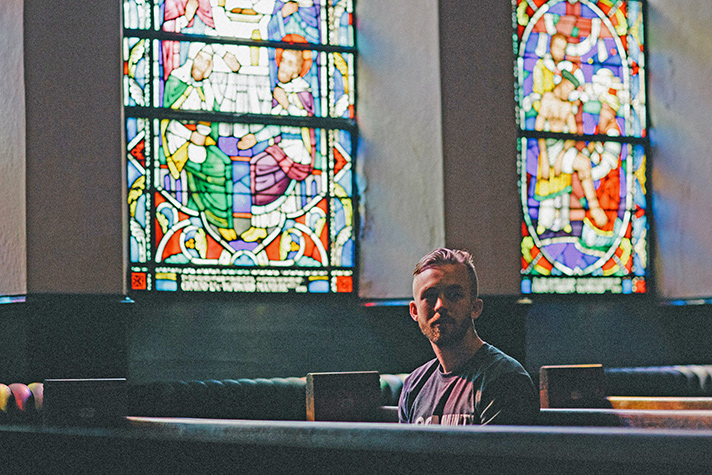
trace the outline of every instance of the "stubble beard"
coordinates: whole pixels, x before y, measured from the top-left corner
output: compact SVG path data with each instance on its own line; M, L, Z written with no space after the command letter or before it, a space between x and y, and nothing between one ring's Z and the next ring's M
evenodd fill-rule
M460 324L451 329L447 328L444 332L442 326L432 326L428 324L420 325L421 332L431 343L440 347L449 347L461 342L467 333L472 327L472 321L468 320L463 320Z

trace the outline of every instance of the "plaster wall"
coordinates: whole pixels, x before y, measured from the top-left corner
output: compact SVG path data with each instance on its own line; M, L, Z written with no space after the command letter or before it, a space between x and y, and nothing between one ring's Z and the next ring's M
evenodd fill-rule
M712 187L709 182L712 175L712 148L710 144L710 126L712 118L712 37L709 33L709 26L712 22L712 3L708 0L688 0L681 2L666 0L649 0L648 43L649 59L648 72L652 174L654 227L656 240L655 253L657 286L660 297L667 298L712 297L712 205Z
M358 110L361 139L359 154L360 171L365 180L361 250L361 296L368 298L402 298L411 296L411 278L413 267L424 254L445 244L443 181L438 6L434 0L393 0L378 2L362 0L357 3L359 60L358 69Z
M24 45L26 102L27 232L27 290L29 294L125 294L125 199L122 158L121 56L121 2L106 0L79 2L68 0L34 0L24 4Z
M26 260L25 205L25 124L23 68L22 28L23 0L7 0L0 3L0 69L3 73L3 80L0 84L0 283L0 295L21 295L26 293Z
M520 206L518 196L516 156L517 129L514 116L514 90L511 9L511 3L498 0L482 0L465 4L457 0L440 0L442 102L443 110L444 189L446 244L450 247L467 249L473 254L480 281L480 292L485 295L518 295L520 287Z

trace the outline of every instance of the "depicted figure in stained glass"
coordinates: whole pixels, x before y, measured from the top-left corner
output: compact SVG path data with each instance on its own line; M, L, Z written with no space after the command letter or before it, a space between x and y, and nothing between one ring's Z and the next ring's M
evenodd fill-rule
M183 33L206 34L206 29L214 30L214 24L210 0L164 0L164 15L163 30L168 32ZM163 42L162 49L164 78L167 80L174 68L181 64L180 51L180 43L172 42Z
M557 231L562 229L566 232L571 232L569 210L572 174L576 173L584 191L590 213L597 225L605 225L607 218L599 205L591 175L591 162L578 153L573 140L550 139L539 139L540 150L536 192L535 198L540 202L538 229L539 234L548 229ZM574 105L570 99L571 93L582 85L573 73L574 65L566 60L560 63L561 74L554 76L556 85L553 91L544 93L541 102L541 107L535 123L535 130L568 133L577 127L574 112Z
M213 7L210 0L165 0L163 30L169 32L205 35L212 36L216 35L213 14ZM181 64L181 43L172 41L162 41L164 79L168 78L174 68ZM215 45L216 52L233 72L237 72L241 65L234 54L221 45ZM219 0L219 4L224 5L224 0Z
M179 179L182 170L186 169L190 196L189 207L201 213L207 221L215 226L222 237L229 241L237 238L232 221L232 170L230 158L217 147L218 132L217 126L207 122L200 122L195 126L189 126L177 120L163 120L162 125L163 147L167 165L174 179ZM213 52L211 46L195 42L191 47L191 54L189 60L179 68L174 70L166 83L164 94L164 103L175 109L203 110L208 111L216 110L217 105L209 78L213 68Z
M532 107L539 112L541 98L545 93L553 91L555 85L554 80L555 76L560 73L558 66L560 62L564 60L566 56L566 49L568 42L566 36L560 33L556 33L551 37L549 52L537 61L533 71L532 93L529 98L532 103Z
M618 231L622 224L620 186L620 173L622 144L614 141L590 142L587 148L582 150L582 160L591 160L591 179L599 183L596 189L596 195L601 208L606 215L606 221L596 220L590 209L586 211L581 238L581 243L585 246L591 248L599 248L609 246L614 242L618 235ZM621 131L616 119L619 106L618 92L621 88L620 82L608 69L600 69L594 78L594 84L600 91L597 96L601 106L599 121L594 133L614 137L620 137Z
M645 282L630 277L645 274L644 269L634 267L644 265L645 244L634 231L645 227L644 192L644 149L622 139L629 136L638 141L646 136L642 124L645 100L642 81L639 4L626 2L548 0L544 2L519 1L517 11L519 43L518 75L519 95L518 116L522 141L521 186L525 226L522 242L523 292L642 292ZM615 276L622 279L597 279Z
M273 91L273 114L303 116L314 116L314 99L310 85L304 78L311 68L312 62L311 50L281 50L276 50L277 78L278 82ZM294 42L304 42L303 38L296 35L289 35L283 40Z
M319 7L314 5L313 0L291 0L287 1L277 0L275 4L272 17L269 22L268 28L269 34L269 39L278 40L283 38L289 34L296 34L301 36L306 39L309 43L320 43L319 30Z
M288 1L276 0L274 6L273 12L268 25L268 39L275 41L291 41L290 38L303 38L304 42L319 44L321 41L319 27L320 7L311 0L292 0ZM273 85L277 82L276 71L273 67L270 71L270 81ZM275 51L270 49L270 65L274 64L275 58ZM310 82L309 78L305 78Z
M565 59L572 62L583 71L587 83L597 71L602 67L609 68L623 81L627 88L632 87L638 74L638 63L634 60L640 57L640 51L633 43L640 28L630 21L639 21L637 13L633 18L626 18L628 2L617 2L615 6L606 1L584 1L550 0L537 7L531 2L521 1L517 10L517 17L521 27L523 70L529 72L520 77L523 95L522 112L526 112L526 118L531 117L537 109L537 98L552 87L550 80L558 61ZM576 114L578 133L592 134L597 120L586 109L579 109ZM533 130L533 120L522 126L527 130ZM641 90L637 89L631 93L638 94Z
M252 197L252 227L242 234L242 239L248 242L264 239L267 235L267 229L279 225L283 222L286 213L294 213L299 208L298 197L292 193L295 181L304 180L313 171L316 151L315 135L313 129L286 126L281 128L267 126L260 130L242 137L237 146L243 150L251 149L259 143L266 142L270 144L265 150L252 158L250 164L250 178ZM309 85L303 77L312 65L311 52L307 50L277 50L276 57L278 83L273 90L273 112L282 114L310 116L314 114L314 101Z

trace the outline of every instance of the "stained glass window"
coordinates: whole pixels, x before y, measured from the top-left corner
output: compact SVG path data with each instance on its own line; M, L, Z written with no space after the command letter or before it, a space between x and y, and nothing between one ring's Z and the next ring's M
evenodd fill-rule
M132 292L153 291L182 292L355 293L356 239L358 196L355 189L354 160L357 138L355 120L355 50L353 0L124 0L124 90L129 218L129 286Z
M634 0L513 0L517 118L519 131L518 158L522 226L521 255L522 293L563 293L586 294L611 293L645 293L648 273L648 235L646 185L646 157L647 143L643 2Z

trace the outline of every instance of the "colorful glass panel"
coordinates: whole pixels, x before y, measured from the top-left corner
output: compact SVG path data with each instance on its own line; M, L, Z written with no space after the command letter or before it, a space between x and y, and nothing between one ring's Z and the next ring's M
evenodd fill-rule
M142 0L123 0L123 11L124 29L149 29L151 26L151 12L152 6L150 1Z
M518 153L522 214L522 293L645 293L647 272L646 155L647 136L646 125L642 1L514 0L513 5L516 31L517 115L520 131Z
M191 0L144 2L124 1L125 37L123 41L129 219L129 280L132 291L354 293L355 289L357 201L353 163L356 138L354 97L353 2L344 0L314 1Z
M217 112L348 118L354 118L353 74L354 66L354 54L344 52L330 53L309 50L233 45L224 46L200 42L156 41L152 44L150 40L132 37L124 39L124 106L150 106L152 87L156 90L154 107L163 107L172 109ZM172 63L173 69L168 68L164 54L166 50L175 51L176 60ZM153 69L159 72L150 84L151 54L154 50Z
M610 96L605 100L617 102L616 109L621 119L621 134L630 137L644 137L646 124L642 7L640 1L615 1L611 0L587 1L552 0L547 2L539 0L518 0L516 4L517 31L518 117L520 127L525 130L544 130L536 125L542 103L550 102L543 96L552 96L562 76L569 76L575 86L568 99L581 105L576 110L576 128L567 131L574 134L593 134L597 124L597 112L600 108L601 94Z
M284 41L288 35L294 35L302 38L311 44L354 47L353 0L137 0L123 0L124 28L131 30L158 30L168 33L196 35L254 42L267 41Z

